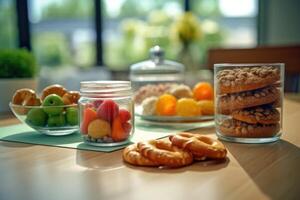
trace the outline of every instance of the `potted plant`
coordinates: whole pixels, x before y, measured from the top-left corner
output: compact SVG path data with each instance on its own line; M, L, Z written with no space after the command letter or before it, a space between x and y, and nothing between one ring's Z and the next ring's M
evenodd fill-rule
M35 77L38 71L36 61L33 55L28 51L24 49L7 49L3 50L0 50L0 89L1 93L0 104L0 112L6 112L10 110L8 105L14 93L17 89L24 88L30 88L35 90L37 86L37 81Z

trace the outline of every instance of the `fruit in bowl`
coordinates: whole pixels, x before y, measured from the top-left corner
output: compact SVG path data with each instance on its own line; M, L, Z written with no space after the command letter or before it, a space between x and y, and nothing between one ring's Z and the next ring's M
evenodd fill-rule
M168 117L172 116L183 117L198 117L207 115L211 116L214 115L213 88L210 83L206 82L199 82L191 89L189 86L181 84L174 84L170 86L168 90L166 90L162 95L148 97L143 100L141 104L142 112L143 116L164 116Z
M33 90L24 88L16 91L10 103L10 107L12 111L18 119L39 132L49 135L65 135L70 134L78 130L79 126L78 113L79 115L77 102L80 96L79 92L73 91L69 92L63 87L59 85L53 85L45 88L42 93L40 98ZM63 97L67 94L69 95L70 99L66 100L67 99Z

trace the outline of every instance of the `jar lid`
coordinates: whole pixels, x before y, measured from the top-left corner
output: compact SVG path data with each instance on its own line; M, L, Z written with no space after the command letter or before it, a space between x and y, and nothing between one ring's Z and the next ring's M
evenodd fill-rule
M150 57L152 61L156 63L163 62L164 58L164 51L161 47L157 45L157 46L152 47L149 51Z
M103 97L107 98L112 97L110 98L117 97L123 97L132 96L131 83L130 81L84 81L79 83L81 84L80 92L82 96L97 97Z
M171 73L169 74L180 73L184 73L184 66L180 63L177 62L164 59L164 54L165 56L164 50L159 46L153 46L149 51L150 56L150 60L143 61L132 65L130 66L130 70L131 76L135 74L164 74Z

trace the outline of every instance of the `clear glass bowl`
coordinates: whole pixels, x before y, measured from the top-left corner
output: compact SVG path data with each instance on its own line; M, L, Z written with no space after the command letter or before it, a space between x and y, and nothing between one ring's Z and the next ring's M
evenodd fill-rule
M184 81L184 77L185 67L180 63L173 61L165 59L164 54L165 56L164 50L159 46L154 46L149 50L150 59L134 64L130 66L130 79L132 83L133 89L136 92L143 86L150 84L159 84L176 83L180 83Z
M10 102L9 106L16 117L22 122L26 124L35 130L43 134L54 136L58 136L67 135L71 134L75 132L79 129L78 109L78 105L50 106L27 106L17 105ZM56 114L58 109L60 114L50 115L45 112L46 109L49 114L49 110L54 109Z

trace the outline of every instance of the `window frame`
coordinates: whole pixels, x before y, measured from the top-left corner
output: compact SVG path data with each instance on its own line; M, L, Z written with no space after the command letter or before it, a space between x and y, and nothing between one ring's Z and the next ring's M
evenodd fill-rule
M29 19L28 0L15 0L15 4L17 19L18 41L18 46L21 48L25 48L32 52L32 45L30 25ZM96 40L95 44L96 54L95 66L100 67L105 65L105 61L103 59L103 40L102 36L103 28L103 19L104 17L102 12L103 4L103 0L93 0L95 5L94 16L94 26L96 34ZM191 5L193 0L182 0L183 11L187 12L191 11ZM259 28L259 23L257 23L257 44L260 44L263 37ZM258 0L258 13L257 20L259 21L261 17L259 13L260 13L261 9L261 2L262 1Z

